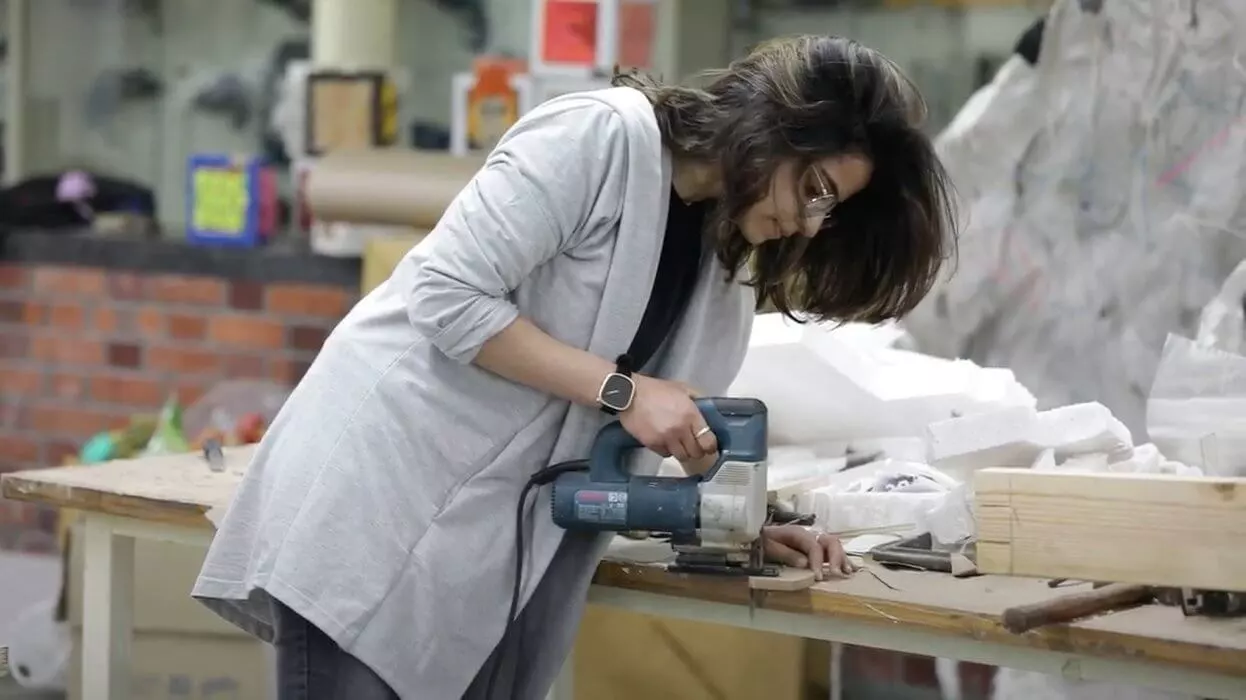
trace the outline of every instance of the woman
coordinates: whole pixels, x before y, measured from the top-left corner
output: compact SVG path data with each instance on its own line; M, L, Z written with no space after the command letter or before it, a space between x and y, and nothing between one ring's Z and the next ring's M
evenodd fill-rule
M484 697L541 698L572 645L591 576L609 538L564 532L552 523L548 507L533 507L519 595L520 615L509 625L517 500L528 477L551 463L586 457L596 431L615 414L630 433L655 452L636 467L654 469L659 455L673 455L691 468L717 448L690 397L725 393L743 359L754 310L763 304L816 319L881 321L906 314L929 289L951 244L948 186L927 138L918 129L923 107L914 87L889 60L846 39L806 36L768 43L717 76L704 90L668 86L640 76L618 76L612 89L560 97L537 108L510 130L424 243L408 254L387 282L361 301L340 324L265 436L212 545L193 594L222 615L277 645L283 699ZM797 528L767 528L766 551L779 560L837 576L851 571L836 540Z

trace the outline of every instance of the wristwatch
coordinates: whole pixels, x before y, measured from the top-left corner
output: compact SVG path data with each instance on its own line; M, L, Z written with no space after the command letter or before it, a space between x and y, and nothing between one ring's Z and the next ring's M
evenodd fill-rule
M610 415L616 415L630 408L635 395L635 383L632 377L632 365L631 358L626 355L622 355L617 358L615 371L607 375L602 383L597 396L597 402L602 411Z

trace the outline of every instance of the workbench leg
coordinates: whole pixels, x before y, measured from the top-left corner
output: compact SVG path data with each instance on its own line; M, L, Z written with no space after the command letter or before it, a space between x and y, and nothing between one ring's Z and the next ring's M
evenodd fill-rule
M547 696L546 700L575 700L573 677L574 665L574 654L568 656L553 686Z
M135 539L115 534L109 520L88 515L85 519L82 648L82 700L129 700L131 696L131 656Z

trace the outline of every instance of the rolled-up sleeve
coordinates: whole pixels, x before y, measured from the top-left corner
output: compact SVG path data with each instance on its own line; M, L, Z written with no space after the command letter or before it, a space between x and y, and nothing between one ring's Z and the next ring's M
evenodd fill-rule
M575 245L603 190L621 186L625 176L626 150L621 119L610 106L588 97L567 104L542 106L519 122L491 154L482 169L453 201L430 236L419 248L419 264L410 287L407 308L412 325L446 356L464 363L472 361L484 343L515 321L520 313L509 296L536 267Z

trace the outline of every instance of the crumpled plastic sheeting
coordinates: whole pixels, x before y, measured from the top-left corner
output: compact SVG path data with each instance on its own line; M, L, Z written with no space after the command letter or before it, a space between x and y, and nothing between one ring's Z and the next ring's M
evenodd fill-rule
M1240 233L1246 229L1246 177L1246 60L1236 54L1246 45L1246 4L1238 0L1105 0L1099 13L1084 11L1076 0L1058 0L1049 15L1037 67L1014 56L938 139L937 146L963 199L959 266L904 323L923 351L1012 369L1045 407L1089 401L1105 403L1137 436L1145 433L1145 398L1168 332L1193 333L1201 309L1246 252Z

